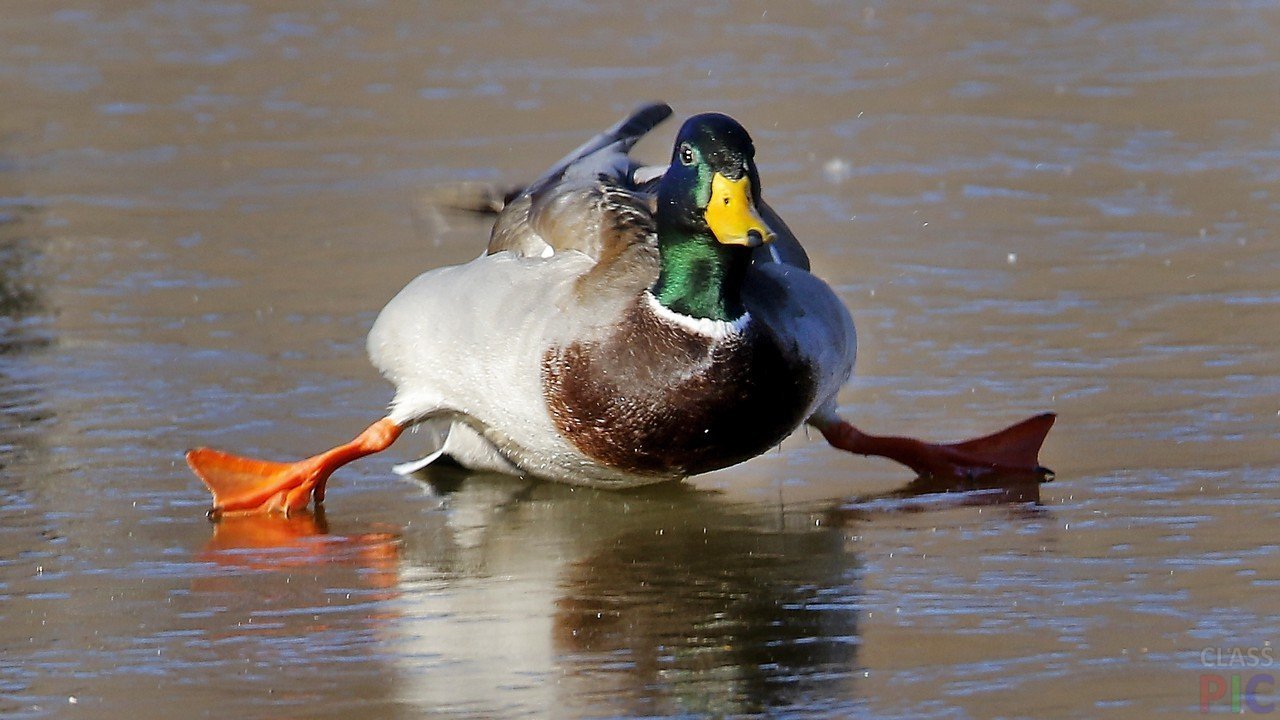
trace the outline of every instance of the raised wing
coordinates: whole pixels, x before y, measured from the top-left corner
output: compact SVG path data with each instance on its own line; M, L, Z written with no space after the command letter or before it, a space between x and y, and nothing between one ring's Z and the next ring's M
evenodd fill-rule
M638 140L672 114L667 104L654 103L643 106L567 155L504 206L495 223L488 248L489 254L510 251L523 256L548 257L558 252L576 250L597 259L618 254L627 245L653 242L652 195L635 175L640 166L627 155Z

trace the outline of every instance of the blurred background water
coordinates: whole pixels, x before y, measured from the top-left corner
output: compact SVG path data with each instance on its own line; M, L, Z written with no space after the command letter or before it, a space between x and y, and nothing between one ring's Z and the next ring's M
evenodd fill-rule
M1204 649L1270 648L1280 635L1280 490L1280 197L1280 10L1271 2L836 2L591 5L554 0L534 3L7 1L0 25L0 709L6 717L578 717L736 715L799 717L1119 717L1199 714L1201 675L1280 671L1205 663ZM764 191L852 310L860 330L860 362L842 409L870 430L949 438L971 436L1048 408L1061 416L1041 458L1059 477L1032 496L905 496L899 467L838 453L801 431L777 452L677 487L614 495L485 476L400 480L388 470L414 443L343 470L331 485L326 516L209 525L206 492L180 461L184 448L204 443L272 457L295 457L345 439L379 415L391 392L364 359L364 335L381 305L419 271L474 258L487 236L486 219L447 214L425 202L435 187L458 181L520 183L642 100L667 99L681 116L712 109L735 115L756 137ZM664 160L675 123L639 146L640 157ZM1261 684L1253 709L1275 700L1275 684Z

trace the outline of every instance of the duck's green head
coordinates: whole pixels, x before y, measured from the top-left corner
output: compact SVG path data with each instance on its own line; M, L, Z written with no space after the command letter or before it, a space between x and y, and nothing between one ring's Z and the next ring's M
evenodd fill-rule
M754 158L756 150L746 130L732 118L716 112L689 117L677 135L670 165L658 187L657 231L662 257L662 272L652 291L664 306L688 316L732 321L742 314L739 292L753 249L771 240L773 233L759 215L760 183Z
M670 165L660 184L658 193L660 230L667 229L685 234L710 235L720 244L756 247L772 239L772 233L758 214L760 191L754 144L745 129L732 118L717 112L692 116L683 125L676 140Z

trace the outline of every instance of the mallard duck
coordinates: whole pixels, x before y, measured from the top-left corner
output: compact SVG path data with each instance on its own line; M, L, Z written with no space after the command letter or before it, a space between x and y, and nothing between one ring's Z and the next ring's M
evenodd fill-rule
M407 428L425 422L448 428L442 450L404 468L411 471L445 454L467 467L527 475L586 486L621 488L673 480L734 465L773 448L805 422L818 429L832 446L854 453L890 457L924 476L967 478L995 474L1043 476L1036 456L1055 416L1039 415L986 438L948 445L864 434L838 415L836 397L855 365L855 331L849 312L829 286L808 271L808 259L783 221L763 201L753 142L741 124L720 113L695 114L679 128L668 167L647 168L628 157L635 142L672 113L666 104L646 105L573 152L501 206L486 254L468 263L428 271L411 282L381 311L368 337L368 356L397 389L388 414L350 442L297 463L270 463L203 448L188 452L188 463L212 491L216 512L294 511L323 500L326 479L340 465L386 448Z

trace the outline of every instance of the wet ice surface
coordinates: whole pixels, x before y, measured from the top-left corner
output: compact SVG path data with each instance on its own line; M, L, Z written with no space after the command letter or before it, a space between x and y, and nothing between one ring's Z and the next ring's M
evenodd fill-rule
M1280 92L1279 16L1270 4L1060 2L1017 10L998 3L936 3L921 11L871 4L772 7L652 5L631 19L560 3L467 9L370 2L357 7L264 3L12 3L0 32L0 588L0 712L11 717L319 717L731 715L940 717L1086 717L1198 713L1200 673L1254 671L1203 667L1203 648L1263 647L1280 637L1277 532L1280 407L1276 108ZM343 470L332 484L326 517L209 525L204 490L180 463L183 448L204 443L289 458L347 438L380 413L390 393L363 358L363 336L380 306L418 271L474 257L487 232L482 219L439 215L420 201L438 182L527 179L640 100L668 99L681 115L714 108L737 116L756 136L765 191L853 310L861 332L858 375L842 397L845 410L870 428L944 438L970 436L1048 408L1062 415L1042 458L1059 476L1034 496L894 497L907 478L887 464L839 455L800 433L778 452L682 486L628 494L585 492L500 478L436 475L437 491L389 473L414 444ZM673 127L639 149L660 161Z

